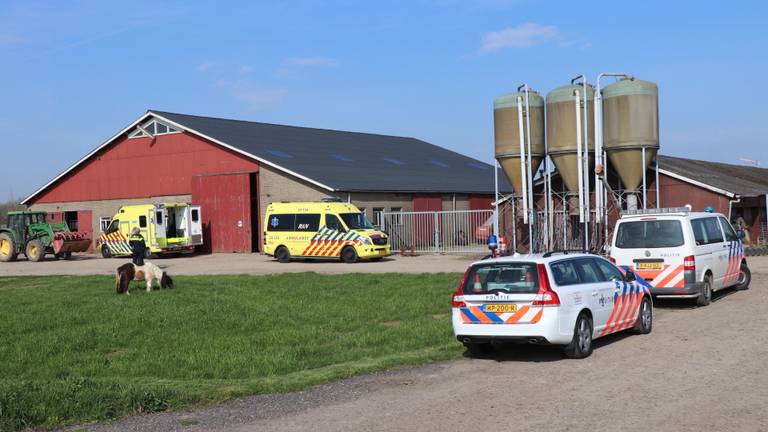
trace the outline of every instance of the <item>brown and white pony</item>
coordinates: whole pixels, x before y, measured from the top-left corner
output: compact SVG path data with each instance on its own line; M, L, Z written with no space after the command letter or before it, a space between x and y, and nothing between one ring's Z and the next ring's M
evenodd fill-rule
M169 288L173 288L173 282L170 276L156 265L148 261L142 266L137 266L132 263L127 263L119 267L116 272L116 294L129 293L130 282L134 280L139 281L146 281L146 288L147 292L151 291L154 281L158 281L159 287L164 289Z

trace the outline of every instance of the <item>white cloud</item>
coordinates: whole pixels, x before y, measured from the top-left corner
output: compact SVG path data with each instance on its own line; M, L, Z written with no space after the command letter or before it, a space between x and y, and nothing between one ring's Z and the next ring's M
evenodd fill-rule
M301 67L334 67L338 66L338 62L334 59L329 58L325 57L293 57L295 58L290 58L284 61L285 65Z
M513 27L509 27L499 31L486 33L483 38L481 50L486 52L495 51L505 48L527 48L535 45L539 45L557 39L559 35L559 29L555 26L536 24L538 23L526 23Z
M288 92L284 89L263 87L248 79L232 81L226 80L216 80L215 85L224 90L236 99L244 103L249 109L256 110L266 109L278 104L284 100Z
M23 42L22 38L16 34L7 32L5 33L0 33L0 46L13 45L19 44L19 43Z

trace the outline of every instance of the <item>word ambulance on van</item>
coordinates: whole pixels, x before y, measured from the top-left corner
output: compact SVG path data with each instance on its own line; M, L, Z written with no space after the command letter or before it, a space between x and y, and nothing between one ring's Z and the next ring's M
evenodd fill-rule
M689 207L636 210L624 212L615 227L609 257L619 267L636 275L636 280L650 290L652 294L661 297L695 298L700 307L710 303L713 291L731 287L742 289L748 288L751 276L747 263L742 242L743 232L736 232L723 214L708 212L692 212Z
M354 262L359 259L374 260L391 255L391 250L387 234L375 228L354 204L332 200L326 200L319 202L285 202L268 204L264 222L265 231L263 233L264 253L273 256L280 262L288 262L293 258L339 258L345 262Z
M106 231L101 234L98 240L97 246L105 258L113 256L129 256L132 252L128 239L134 227L138 227L142 236L146 242L148 254L190 253L194 251L195 246L203 245L203 238L200 206L196 206L186 203L163 203L157 204L130 205L121 207L113 217Z

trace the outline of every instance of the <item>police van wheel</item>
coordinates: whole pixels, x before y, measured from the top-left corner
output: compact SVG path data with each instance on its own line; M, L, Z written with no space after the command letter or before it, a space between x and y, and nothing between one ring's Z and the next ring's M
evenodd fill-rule
M348 263L354 263L358 260L358 256L357 253L353 247L347 247L342 250L341 254L341 258L343 262Z
M290 254L287 248L283 246L280 246L275 252L274 256L277 260L278 262L282 263L286 263L290 262L291 258Z
M592 320L584 312L578 316L574 329L574 334L571 343L564 348L564 352L567 358L579 359L588 357L593 352L593 342L592 337L593 329Z
M751 272L748 267L746 263L742 263L741 265L738 283L735 288L738 290L748 290L751 280Z
M638 316L637 321L633 329L635 334L647 334L651 332L652 328L653 314L651 301L646 297L642 302L638 312Z
M696 305L700 307L706 306L710 304L712 296L712 281L710 275L705 275L704 282L702 287L702 291L699 296L696 300Z
M112 257L112 253L108 245L107 244L103 244L101 248L101 253L103 258L110 258Z

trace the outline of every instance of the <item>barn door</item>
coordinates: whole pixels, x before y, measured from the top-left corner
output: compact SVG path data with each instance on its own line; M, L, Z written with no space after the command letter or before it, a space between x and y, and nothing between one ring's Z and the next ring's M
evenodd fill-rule
M236 174L204 175L193 177L192 200L195 205L200 206L203 237L203 248L207 251L217 253L232 252L251 253L251 225L250 178L249 173L234 173Z

